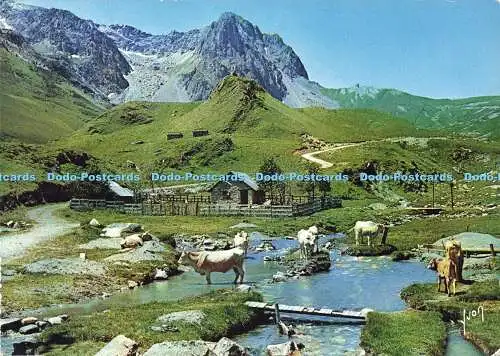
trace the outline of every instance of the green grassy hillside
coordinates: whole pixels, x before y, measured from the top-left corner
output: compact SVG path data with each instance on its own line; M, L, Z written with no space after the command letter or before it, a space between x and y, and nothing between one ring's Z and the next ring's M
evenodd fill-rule
M127 160L132 161L145 171L163 169L226 171L232 169L255 171L261 164L265 156L275 156L285 169L293 170L304 166L304 161L293 152L302 146L301 134L306 133L328 142L347 142L379 139L387 137L415 135L428 136L436 133L417 130L410 122L371 110L361 110L292 109L273 98L252 80L231 76L222 81L205 103L148 103L132 102L117 106L103 114L70 137L59 142L58 146L86 150L94 156L110 161L118 168L123 168ZM211 135L193 139L191 131L196 129L208 129ZM184 132L184 138L176 140L167 140L167 132Z
M42 143L68 135L81 127L86 120L97 115L103 108L96 106L88 96L76 89L69 83L57 74L40 69L22 59L16 54L0 47L0 136L3 140L16 139L29 143Z
M392 114L398 117L404 118L418 127L423 128L446 129L451 132L487 136L494 138L500 137L500 126L498 122L500 115L500 96L477 97L460 99L435 99L417 96L393 89L380 89L360 87L362 88L322 89L323 94L337 101L344 108L369 108Z
M95 171L129 173L135 170L142 176L142 184L147 184L151 172L165 172L224 173L230 170L257 172L266 158L273 157L284 171L298 171L305 172L310 163L301 157L302 153L323 149L328 144L371 141L360 146L324 153L316 156L334 164L331 168L320 170L325 174L347 171L351 175L363 169L367 163L376 162L378 170L388 171L457 172L495 169L494 165L500 152L500 148L496 142L483 142L462 137L447 137L444 141L438 137L446 136L444 131L418 129L406 120L370 109L349 109L331 110L320 108L293 109L274 99L254 82L244 78L229 76L220 83L207 101L199 103L169 103L129 102L115 107L90 120L73 134L43 146L42 152L36 154L16 153L16 145L12 143L6 149L9 154L0 155L3 161L0 169L6 172L34 169L44 171L59 161L61 172ZM420 190L399 184L385 184L376 195L397 201L398 196L412 196L412 200L428 204L429 194L421 197ZM362 196L368 194L362 185L341 184L334 185L334 192L341 194L354 190ZM82 165L71 164L57 158L69 152L72 157L83 154L93 158ZM489 189L480 194L464 189L462 194L457 191L457 195L464 198L474 197L489 202L492 198ZM203 137L192 137L191 130L206 129L211 134ZM183 132L184 138L167 140L168 132ZM2 191L11 191L21 186L4 185ZM444 185L437 190L445 196L448 188ZM403 141L385 140L396 137L409 137ZM320 146L310 146L311 136ZM303 189L298 183L293 189Z

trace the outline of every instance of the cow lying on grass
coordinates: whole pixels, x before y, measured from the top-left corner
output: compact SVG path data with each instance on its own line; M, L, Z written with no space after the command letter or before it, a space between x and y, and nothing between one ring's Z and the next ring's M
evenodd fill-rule
M210 274L213 272L220 272L225 273L231 269L233 269L236 275L234 283L237 283L239 278L239 283L243 283L244 273L243 263L244 261L244 250L238 247L229 250L209 252L205 251L193 252L182 252L182 253L178 261L179 264L188 265L192 266L200 275L205 275L206 277L207 284L211 284Z
M122 249L125 248L134 248L139 246L143 246L144 242L152 240L153 236L148 232L150 231L146 231L146 232L127 236L123 239L122 240L120 244Z
M437 271L438 275L438 292L440 292L440 286L443 279L445 287L445 291L450 297L451 287L452 284L453 288L453 295L455 295L456 290L457 268L456 264L452 260L448 259L442 260L438 260L435 258L429 262L428 268Z

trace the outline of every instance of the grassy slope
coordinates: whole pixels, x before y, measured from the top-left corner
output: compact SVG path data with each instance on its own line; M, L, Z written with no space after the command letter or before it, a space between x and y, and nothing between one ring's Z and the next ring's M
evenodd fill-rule
M93 104L91 99L56 74L47 72L28 63L16 55L1 47L0 52L0 115L1 120L0 131L0 137L10 139L14 138L28 143L43 143L70 134L82 126L83 122L98 114L102 109Z
M334 164L327 172L336 172L351 168L360 168L364 162L378 162L378 173L390 173L400 171L407 172L416 166L422 174L430 174L434 172L452 174L459 184L455 186L454 193L455 207L470 204L483 204L496 203L497 199L495 191L489 188L492 182L475 182L466 184L462 181L464 173L457 173L457 168L462 172L470 172L476 174L495 170L496 161L500 154L500 143L495 141L485 142L457 138L444 140L430 139L425 146L413 145L402 145L398 143L371 143L338 151L321 153L318 157ZM392 190L401 195L405 196L417 206L421 206L432 203L431 184L427 184L428 194L403 192L401 184L389 183ZM451 196L449 184L436 184L435 189L436 205L451 207ZM456 154L464 150L471 150L467 157L463 159L456 158Z
M443 355L446 336L446 329L439 313L431 312L403 311L404 312L386 313L379 313L373 312L368 314L367 324L363 329L361 336L361 346L366 350L375 354L400 355Z
M321 91L326 95L339 102L342 107L351 108L368 108L382 111L404 118L418 127L439 129L448 128L456 132L487 134L496 138L500 137L500 130L498 126L498 118L489 118L490 115L499 113L500 96L492 96L457 99L434 99L412 95L404 92L388 89L382 89L373 96L365 95L361 97L353 92L347 94L342 92L343 89L325 89Z
M184 170L225 172L229 169L251 171L256 171L266 155L276 157L283 169L294 170L305 166L302 159L293 153L301 144L300 135L306 132L329 142L345 142L405 135L429 135L429 132L418 132L406 121L370 110L291 109L273 98L247 79L228 77L219 86L208 101L201 103L179 104L157 103L149 104L134 102L121 105L109 111L69 138L58 142L60 146L86 149L98 157L106 157L120 169L127 160L135 161L144 171L175 168ZM211 136L199 138L190 137L193 129L208 129ZM186 136L182 139L166 141L166 133L181 131ZM183 154L191 157L183 162L178 158ZM140 145L130 145L139 139L145 142ZM358 130L361 125L367 130Z

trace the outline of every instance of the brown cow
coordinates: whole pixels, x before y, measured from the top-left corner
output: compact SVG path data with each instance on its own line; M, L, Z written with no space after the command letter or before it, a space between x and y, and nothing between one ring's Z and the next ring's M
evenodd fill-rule
M454 239L445 242L445 256L454 262L457 268L457 280L462 283L463 280L462 274L464 259L464 254L461 247L461 242Z
M430 261L428 267L429 269L436 270L438 274L438 293L440 290L440 286L443 279L445 287L445 291L450 297L451 288L450 288L452 284L453 288L453 295L455 295L456 289L457 269L456 265L452 260L448 259L442 260L438 260L435 258Z
M178 261L179 264L190 265L200 274L206 276L207 283L211 285L210 273L215 272L220 272L225 273L231 269L233 269L236 275L234 283L237 283L239 277L241 283L243 282L244 274L243 261L244 263L244 250L238 247L229 250L209 252L205 251L193 252L182 252L182 253Z

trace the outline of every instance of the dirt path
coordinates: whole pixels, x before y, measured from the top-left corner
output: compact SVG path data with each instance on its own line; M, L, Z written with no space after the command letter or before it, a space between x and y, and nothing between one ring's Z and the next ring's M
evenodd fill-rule
M366 144L380 142L389 142L391 143L403 141L408 141L414 144L423 144L425 145L430 138L406 137L396 137L392 138L388 138L380 140L359 142L357 143L349 143L343 144L330 148L318 151L302 154L301 157L309 161L320 165L320 168L323 169L329 168L333 166L333 164L327 161L314 157L315 156L322 153L335 151L350 147L360 146ZM447 137L432 137L432 139L443 140L447 140Z
M368 141L366 142L345 144L327 149L303 154L301 157L309 161L314 163L319 164L321 169L329 168L333 166L333 164L324 160L314 157L314 156L322 153L335 151L350 147L359 146L368 143Z
M36 222L36 225L29 231L11 234L0 238L0 258L3 264L10 259L17 257L21 257L27 249L43 241L57 237L66 233L80 224L76 223L71 223L55 215L54 212L67 204L65 202L60 204L55 204L45 205L31 209L27 214L28 218Z

